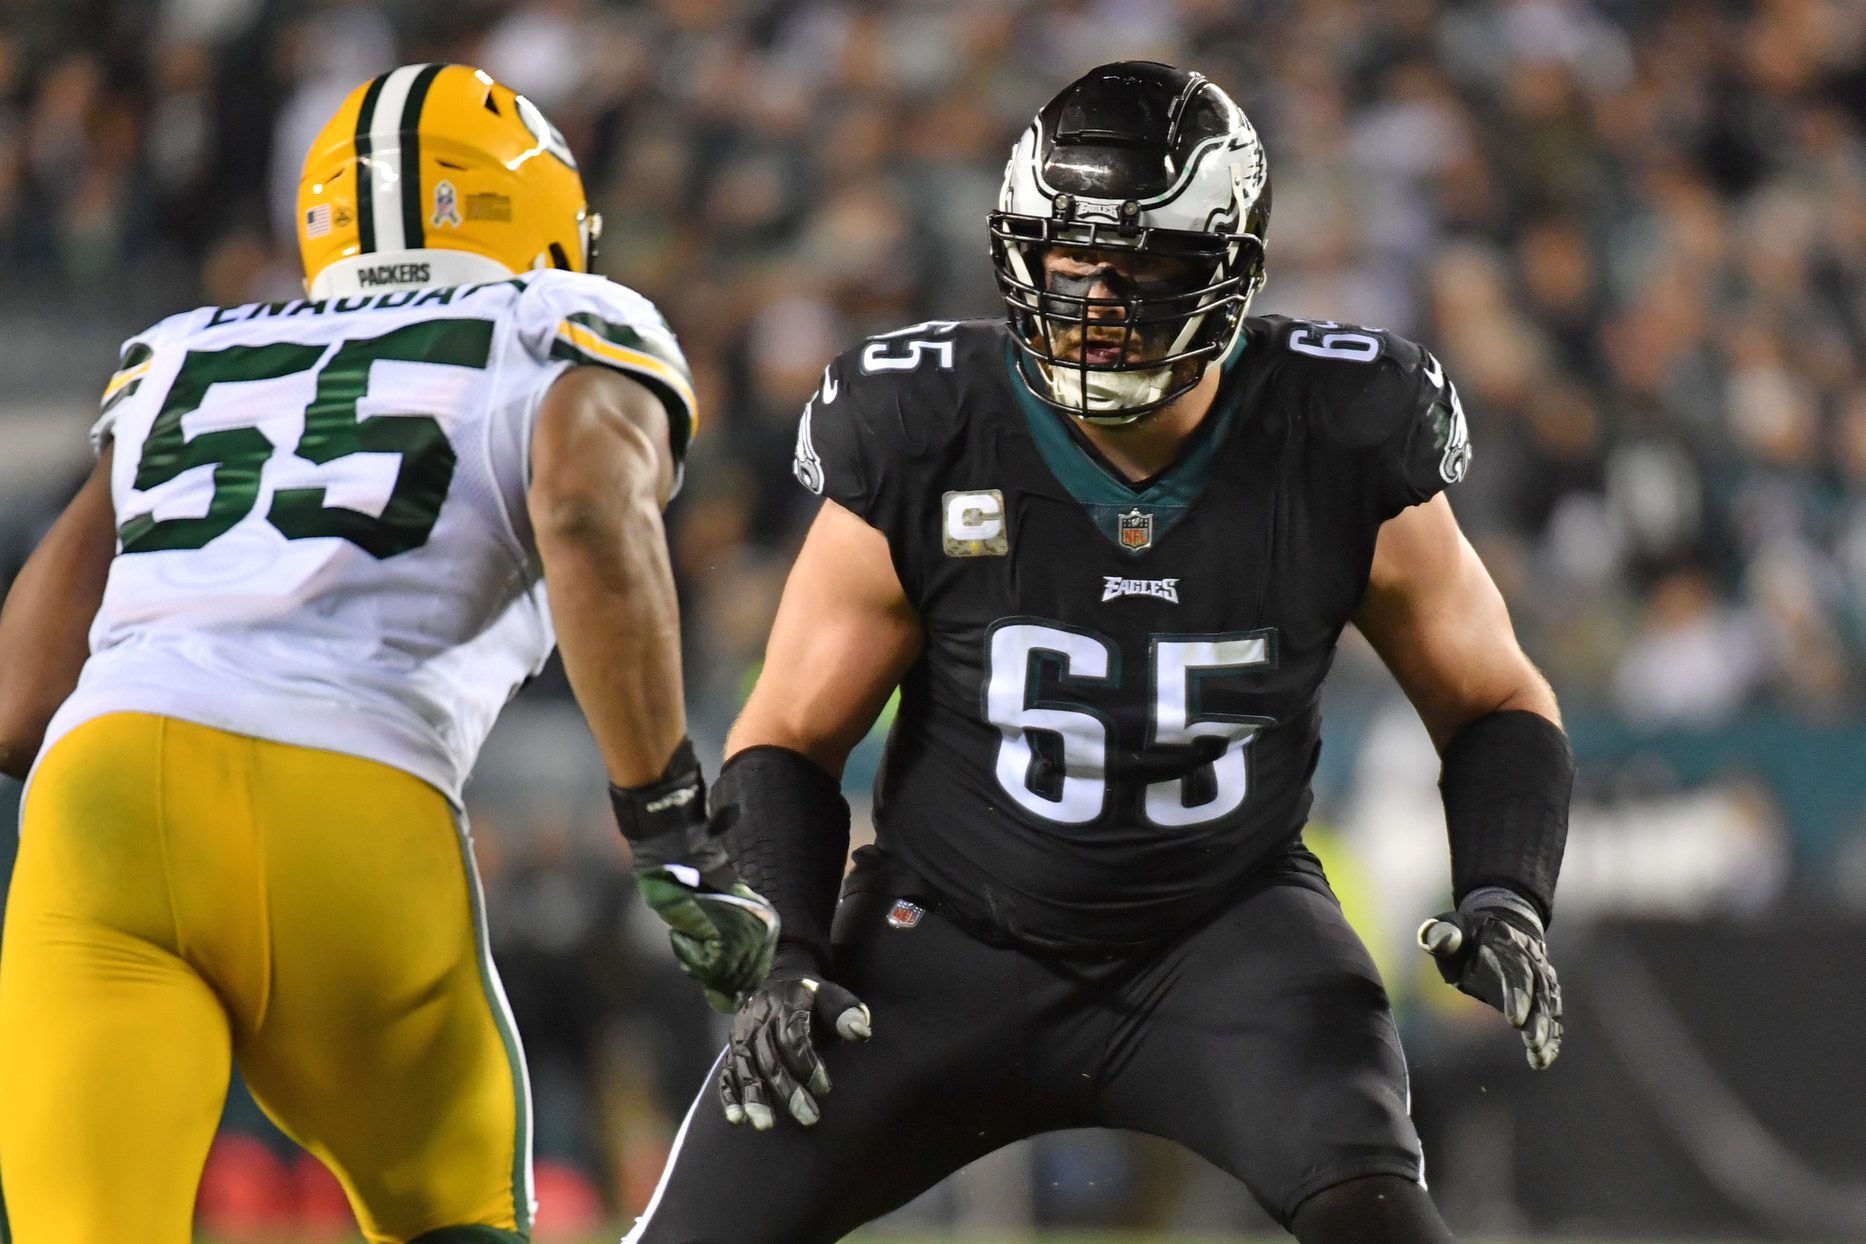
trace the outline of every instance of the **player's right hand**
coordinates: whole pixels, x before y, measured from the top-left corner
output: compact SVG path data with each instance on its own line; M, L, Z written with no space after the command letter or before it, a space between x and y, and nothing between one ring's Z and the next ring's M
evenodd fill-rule
M736 1014L718 1088L728 1122L736 1126L749 1121L757 1131L769 1130L777 1123L773 1103L779 1103L800 1124L811 1127L821 1117L820 1099L832 1086L815 1046L835 1038L864 1043L872 1035L870 1010L847 988L808 975L780 973L753 991Z
M1490 905L1470 895L1456 910L1425 921L1418 931L1418 944L1432 956L1444 981L1498 1010L1512 1026L1520 1030L1531 1068L1547 1069L1560 1053L1563 1032L1561 995L1557 976L1547 956L1544 932L1539 921L1518 908L1518 904Z

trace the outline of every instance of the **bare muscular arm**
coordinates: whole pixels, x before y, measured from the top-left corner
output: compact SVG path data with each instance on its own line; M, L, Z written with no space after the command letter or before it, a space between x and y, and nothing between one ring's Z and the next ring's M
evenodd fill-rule
M1446 497L1441 494L1426 503L1406 509L1381 527L1365 596L1353 620L1386 663L1413 704L1440 750L1461 727L1491 712L1516 709L1534 712L1560 725L1559 709L1552 689L1519 647L1501 594L1459 526Z
M765 664L749 700L728 739L727 756L758 745L778 745L803 754L833 776L839 776L851 750L861 740L920 651L923 637L920 622L898 579L884 535L831 500L821 507L789 576L767 648Z
M116 527L110 487L112 447L107 445L94 470L17 576L0 612L0 772L23 778L34 761L53 713L72 692L89 653L88 630L101 603L111 561L116 553Z
M541 407L532 438L532 476L528 504L565 667L612 782L621 787L638 787L658 779L686 730L680 657L678 608L661 514L676 477L665 410L657 397L641 385L606 369L585 366L569 369L552 386Z

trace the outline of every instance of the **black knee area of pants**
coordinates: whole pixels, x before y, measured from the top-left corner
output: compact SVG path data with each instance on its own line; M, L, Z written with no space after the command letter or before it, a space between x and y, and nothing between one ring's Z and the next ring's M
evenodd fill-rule
M484 1225L464 1225L444 1227L426 1232L413 1239L409 1244L529 1244L529 1236L523 1233Z
M1377 1175L1350 1180L1330 1187L1306 1199L1296 1212L1290 1225L1300 1244L1453 1244L1453 1237L1423 1186L1395 1175Z

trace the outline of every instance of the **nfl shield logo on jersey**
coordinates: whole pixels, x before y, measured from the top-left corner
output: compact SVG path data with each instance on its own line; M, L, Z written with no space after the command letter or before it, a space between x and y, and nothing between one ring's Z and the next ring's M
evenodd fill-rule
M1118 516L1118 535L1121 546L1129 552L1138 553L1150 548L1153 538L1153 515L1136 508Z
M919 905L905 899L898 899L886 916L887 924L897 929L911 929L917 925L925 913L925 909Z

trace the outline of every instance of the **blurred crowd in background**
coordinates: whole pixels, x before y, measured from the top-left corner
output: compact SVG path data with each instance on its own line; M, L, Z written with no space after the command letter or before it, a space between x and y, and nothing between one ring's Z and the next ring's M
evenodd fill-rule
M1859 0L1066 0L9 0L0 39L0 582L83 472L81 428L123 336L175 308L299 295L292 201L306 144L349 89L411 59L473 62L533 98L566 134L607 224L599 268L659 303L691 359L705 418L670 528L683 595L695 732L716 746L754 671L791 552L816 503L789 477L796 418L828 359L863 335L922 320L998 315L983 228L1012 140L1056 88L1104 60L1154 57L1199 68L1235 95L1266 139L1276 197L1260 311L1378 325L1427 342L1461 386L1477 456L1453 503L1505 592L1524 643L1560 691L1584 765L1569 879L1577 913L1766 911L1789 893L1866 906L1866 810L1860 790L1866 698L1866 4ZM633 907L601 814L597 769L549 678L502 731L473 790L498 946L533 1059L542 1152L588 1183L593 1213L640 1204L713 1034ZM1335 840L1343 896L1366 895L1368 937L1388 957L1445 886L1432 754L1385 676L1351 638L1333 686L1316 837Z

